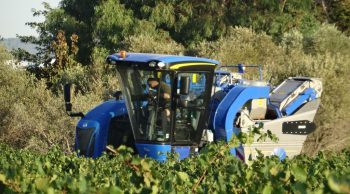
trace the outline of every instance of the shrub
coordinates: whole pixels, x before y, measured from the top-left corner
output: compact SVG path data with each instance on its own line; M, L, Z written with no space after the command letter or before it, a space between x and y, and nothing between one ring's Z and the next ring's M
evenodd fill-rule
M21 148L34 150L42 152L46 152L51 146L56 145L66 152L70 152L73 144L74 128L75 121L69 118L65 113L63 99L61 95L57 96L53 95L51 91L46 88L46 84L42 81L38 81L32 76L28 75L25 71L12 68L2 56L9 56L7 52L0 46L0 81L1 85L0 90L0 114L1 118L0 125L0 140L16 148Z
M168 36L164 34L156 37L154 35L146 34L141 34L139 35L131 36L125 41L127 50L133 52L154 53L181 55L182 55L184 51L184 47L180 44L177 43Z

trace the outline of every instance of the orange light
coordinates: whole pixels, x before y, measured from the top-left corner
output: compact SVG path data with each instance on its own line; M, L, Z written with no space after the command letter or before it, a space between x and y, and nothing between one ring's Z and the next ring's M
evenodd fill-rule
M125 50L124 50L120 51L119 55L120 53L120 58L124 58L122 59L126 58L126 54L127 54Z

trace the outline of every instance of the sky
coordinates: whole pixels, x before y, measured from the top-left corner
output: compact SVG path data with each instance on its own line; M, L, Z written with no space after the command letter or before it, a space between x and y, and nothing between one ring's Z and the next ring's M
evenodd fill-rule
M31 9L41 10L45 7L42 4L43 1L48 2L50 6L54 8L58 6L60 0L0 0L0 36L4 38L12 38L16 37L16 34L23 35L32 35L37 36L36 31L25 24L27 22L39 21L43 21L44 19L43 17L39 18L40 17L33 17Z

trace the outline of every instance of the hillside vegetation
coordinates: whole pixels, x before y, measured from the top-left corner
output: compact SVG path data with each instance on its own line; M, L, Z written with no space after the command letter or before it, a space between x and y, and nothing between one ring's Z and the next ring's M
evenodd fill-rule
M68 117L64 112L62 92L62 85L68 82L73 83L75 92L73 100L74 109L85 112L102 101L111 98L111 94L119 88L113 69L105 64L104 60L107 55L122 49L132 52L142 52L199 56L207 57L219 60L224 64L242 63L263 65L265 80L271 80L272 84L276 85L289 76L309 76L322 78L324 86L321 106L316 117L317 130L309 136L303 150L307 155L315 155L319 150L338 151L349 146L350 97L348 93L350 86L348 79L350 74L350 43L348 22L350 5L347 0L337 1L234 1L208 1L207 3L195 1L167 1L113 0L80 2L72 0L62 0L60 6L54 10L45 3L46 10L37 10L33 15L44 15L45 21L41 23L27 23L39 32L39 37L20 37L22 41L34 43L39 46L38 53L33 55L22 50L15 51L10 54L0 46L0 125L0 141L13 147L45 152L55 145L65 152L70 154L73 145L75 120ZM22 60L29 60L45 66L32 66L26 70L13 69L7 64L7 60L12 57ZM337 10L342 10L343 15L338 14ZM56 59L54 63L49 63L52 58Z

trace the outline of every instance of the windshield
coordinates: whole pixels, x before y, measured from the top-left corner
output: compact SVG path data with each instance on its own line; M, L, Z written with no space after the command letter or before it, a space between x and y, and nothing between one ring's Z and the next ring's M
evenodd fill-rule
M122 81L124 96L125 96L129 115L135 138L137 140L157 141L159 142L170 141L170 123L171 113L170 109L171 105L171 87L172 73L165 71L159 71L143 70L137 67L133 68L132 65L128 67L122 66L117 67Z
M181 77L189 77L190 82L189 86L189 90L187 94L181 94L179 88L181 88L180 82L178 82L177 90L177 94L178 98L175 112L175 116L174 141L179 143L184 142L197 142L198 138L198 135L201 135L201 131L197 131L203 127L205 121L203 119L206 108L206 99L208 99L208 94L206 87L208 84L208 74L204 72L201 73L197 72L187 72L185 73L177 73L177 80L181 80Z
M161 70L156 70L142 69L140 64L117 65L118 73L127 107L130 120L136 142L151 142L185 144L199 143L202 135L202 130L207 124L207 107L211 92L211 88L213 80L209 71L200 72Z

